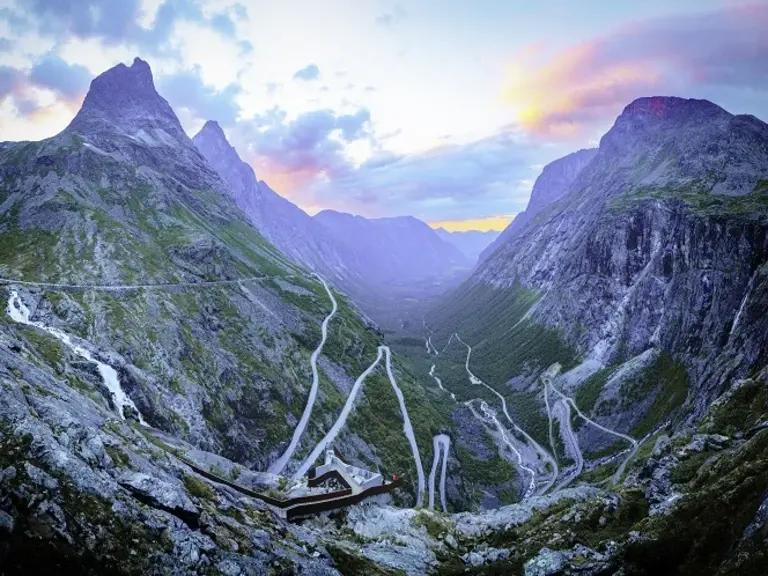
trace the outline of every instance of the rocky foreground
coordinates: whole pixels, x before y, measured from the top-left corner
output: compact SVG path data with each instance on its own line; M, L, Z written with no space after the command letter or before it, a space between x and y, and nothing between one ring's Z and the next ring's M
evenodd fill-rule
M267 491L284 484L278 477L253 473L237 464L120 417L85 392L68 386L39 367L20 341L1 333L0 338L0 554L2 574L109 573L138 574L482 574L493 573L537 575L574 574L763 574L768 528L768 427L762 419L766 406L765 386L749 379L715 403L697 429L669 437L663 431L644 443L620 485L580 486L487 512L446 514L419 509L396 508L386 501L370 502L330 516L323 515L295 525L283 521L263 503L198 475L177 457L181 456L251 489Z

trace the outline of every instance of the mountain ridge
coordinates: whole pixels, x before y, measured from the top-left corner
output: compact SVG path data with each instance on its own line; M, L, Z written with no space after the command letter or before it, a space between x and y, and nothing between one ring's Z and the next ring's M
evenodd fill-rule
M355 304L317 279L259 232L235 198L241 192L257 203L276 196L223 141L208 150L231 177L223 178L187 136L174 128L179 119L145 77L150 66L138 60L103 74L75 126L46 141L0 145L0 262L7 306L0 322L0 562L8 575L61 573L192 574L292 573L322 576L345 574L506 573L763 574L768 454L768 395L768 152L765 126L742 116L701 122L696 105L651 101L633 106L591 159L531 217L487 258L447 302L418 322L414 332L389 332L393 360L382 333L358 313ZM294 472L307 454L318 451L362 374L369 374L333 450L351 464L403 479L403 487L380 500L355 505L333 517L291 524L264 500L307 494L308 483L261 473L283 452L310 397L318 394L286 471ZM354 239L344 226L330 231L350 244L401 243L430 253L413 275L429 273L429 263L458 261L453 248L412 218L372 221L341 215L364 228ZM439 491L448 511L416 508L420 465L433 462L428 501L433 501L439 452L444 455ZM132 402L121 406L109 387L117 385ZM55 284L110 284L104 291ZM384 279L401 261L382 259ZM210 123L205 134L222 139L221 126ZM121 81L133 74L140 85L122 90ZM123 99L127 104L113 111L99 107ZM47 286L16 283L13 279L50 281ZM386 368L372 369L386 350Z

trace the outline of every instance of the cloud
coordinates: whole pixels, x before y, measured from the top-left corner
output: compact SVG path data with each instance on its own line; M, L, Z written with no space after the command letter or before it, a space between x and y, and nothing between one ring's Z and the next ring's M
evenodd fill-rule
M294 73L293 78L294 80L311 81L318 80L320 75L319 67L316 64L312 63Z
M41 111L70 111L79 105L86 92L92 76L87 69L81 66L69 65L55 55L49 55L26 71L6 66L0 66L0 102L10 98L17 115L31 120L39 119ZM41 97L40 90L46 90L54 93L57 99L52 103Z
M242 5L236 4L225 11L206 16L201 9L199 3L186 0L162 0L154 15L151 26L145 28L142 0L24 0L22 8L28 19L13 28L26 29L35 25L42 33L64 40L73 36L82 39L97 38L106 45L129 44L146 53L170 55L174 53L167 45L176 24L182 20L204 25L227 39L234 38L236 26L233 17L239 19L247 18L247 13ZM0 14L8 19L13 12ZM175 54L178 60L182 57Z
M120 40L126 39L135 23L140 11L140 0L122 0L118 2L113 2L109 0L28 0L28 7L30 11L40 17L42 28L50 32L62 30L66 30L80 37L102 36L109 39Z
M348 115L342 115L337 117L335 127L341 130L341 134L344 139L350 142L365 137L367 134L366 126L370 123L370 112L366 109L361 109L354 114Z
M400 155L385 152L375 156L359 166L338 172L338 176L329 181L317 181L307 188L311 202L316 205L338 205L373 216L390 215L394 206L402 214L413 214L425 220L451 220L482 217L489 212L504 213L515 213L525 208L531 187L520 186L520 181L530 174L530 157L538 151L511 132L505 131L483 139L463 144L443 145L421 153Z
M218 91L211 87L204 84L201 78L199 66L192 70L187 70L176 74L159 76L156 81L158 92L165 97L175 110L185 109L194 117L204 120L215 120L223 124L231 124L237 121L240 110L236 100L240 93L239 85L231 84L222 90Z
M521 53L513 64L505 94L506 101L516 109L519 122L527 131L541 136L560 138L583 135L586 130L604 127L627 103L638 97L660 94L689 95L716 94L720 89L746 88L762 92L768 91L768 75L765 63L768 56L768 5L747 5L713 12L684 15L640 22L552 55L534 46Z
M338 115L330 110L316 110L303 113L290 122L285 122L286 113L276 108L268 113L238 127L244 139L262 162L267 162L271 167L287 172L293 171L318 175L322 173L330 174L346 168L347 163L343 154L343 143L362 139L369 135L368 127L371 113L364 109L350 115Z
M400 6L396 6L392 11L380 15L376 17L375 22L378 25L384 27L391 27L399 23L402 19L406 17L406 11Z
M339 114L329 110L314 110L287 122L285 112L273 108L269 118L258 117L252 121L239 123L230 130L234 144L243 157L252 164L257 174L279 192L308 209L320 206L372 216L393 215L393 210L428 220L461 220L486 216L489 212L499 214L513 214L525 208L530 192L530 179L535 176L530 167L534 160L540 161L541 149L509 129L479 141L462 144L446 144L422 153L404 155L381 150L360 164L350 156L350 149L357 146L379 148L381 141L372 130L370 112L365 108L349 114Z
M21 72L14 68L6 66L0 66L0 101L4 100L7 96L16 94L23 88L25 81L24 75Z
M33 66L29 74L29 81L39 87L49 89L66 100L72 101L81 99L86 93L92 77L87 68L77 65L69 65L56 55L49 55L41 61Z
M220 13L212 16L210 20L210 26L222 35L231 37L235 36L236 32L235 24L228 14Z

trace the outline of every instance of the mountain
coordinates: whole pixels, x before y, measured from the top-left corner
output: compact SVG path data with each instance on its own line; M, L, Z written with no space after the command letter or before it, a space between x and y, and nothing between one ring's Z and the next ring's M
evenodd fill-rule
M137 58L131 66L118 65L94 79L80 111L63 133L39 142L0 142L0 281L6 305L0 319L0 563L2 574L115 573L125 574L292 573L334 575L347 566L390 570L372 563L350 535L329 526L317 534L285 521L265 500L306 493L306 482L266 472L287 453L282 474L292 475L332 428L354 389L353 408L332 446L348 463L402 478L403 486L382 499L387 505L414 506L427 490L419 473L432 460L437 432L455 437L460 450L446 459L447 501L452 510L478 509L517 501L522 483L512 464L490 447L496 446L467 406L433 402L422 381L427 375L384 346L383 334L358 312L357 305L272 245L234 200L253 183L246 169L224 180L183 131L174 112L156 90L149 65ZM399 222L431 254L427 266L461 257L452 247L418 231L423 223ZM288 223L297 214L258 183L255 191ZM224 148L212 160L235 171L242 168ZM378 236L388 243L395 231Z
M495 231L478 231L474 230L466 231L449 231L439 227L436 231L440 238L452 244L457 248L472 262L476 261L481 253L498 237L499 232Z
M332 237L324 227L298 207L275 192L264 181L258 181L252 167L241 160L236 151L229 143L221 127L214 121L208 121L197 135L193 136L193 141L201 153L227 184L232 198L248 217L257 230L284 254L293 260L347 287L359 279L356 271L360 267L357 254L352 250L347 250Z
M140 59L97 76L74 121L60 134L39 142L0 143L0 278L7 307L0 317L0 565L3 574L409 574L764 574L768 446L768 126L752 116L735 116L707 101L646 97L628 105L588 162L579 169L563 170L567 190L540 185L525 220L474 271L471 277L426 317L385 335L358 313L357 305L291 258L309 257L276 234L282 252L254 227L260 217L312 225L260 184L209 124L200 151L154 86L150 67ZM315 217L331 249L354 249L366 274L396 288L401 277L428 284L442 282L447 268L468 265L456 249L415 218L368 220L334 212ZM297 473L330 446L348 463L403 480L401 487L372 499L295 524L274 500L302 497L292 510L315 510L308 482Z
M605 426L639 438L668 423L696 422L735 379L758 375L768 363L765 316L768 290L768 125L751 116L735 116L707 101L655 96L636 100L626 107L584 167L571 156L550 166L569 166L567 180L576 174L566 192L548 203L533 195L528 211L537 215L516 221L497 241L501 243L478 267L471 278L426 318L438 342L457 330L474 347L472 357L477 375L519 394L532 394L541 402L541 391L534 386L541 371L557 361L563 371L575 369L559 383L583 401L582 408ZM581 448L597 452L611 449L611 440L583 426L578 435ZM545 416L541 403L526 416L534 427Z
M517 215L497 238L480 253L479 260L485 260L499 246L505 243L521 229L542 210L565 195L580 172L592 159L597 154L597 149L583 149L556 160L545 166L534 184L529 202L526 210Z
M629 103L594 151L583 151L549 165L541 175L524 218L515 220L466 282L425 317L432 343L440 352L434 371L455 395L476 394L477 382L484 382L505 398L511 420L559 460L559 487L600 480L617 490L624 505L637 496L632 537L621 541L613 568L639 574L759 574L754 554L768 549L768 541L755 530L765 526L767 476L741 497L728 492L749 474L748 469L765 465L768 446L766 389L768 374L768 125L752 116L731 114L710 101L651 96ZM568 556L541 554L537 566L568 562ZM475 379L455 377L465 362ZM515 542L525 538L524 529L515 531ZM455 345L457 334L471 349Z
M398 326L411 316L421 318L424 302L433 301L458 283L457 275L469 266L463 256L441 240L423 223L414 219L392 219L377 221L339 214L343 222L325 226L331 219L329 213L312 218L298 207L276 193L264 181L258 181L252 168L240 158L217 123L209 120L193 140L200 152L228 185L229 195L248 217L257 230L285 255L319 274L350 296L356 304L382 326ZM354 238L342 232L347 221L356 223Z
M378 282L405 281L419 280L432 276L442 276L455 270L469 267L468 259L456 248L439 237L437 233L425 223L413 217L402 217L370 219L330 210L324 210L315 215L315 220L320 223L341 242L360 253L363 267L361 274Z

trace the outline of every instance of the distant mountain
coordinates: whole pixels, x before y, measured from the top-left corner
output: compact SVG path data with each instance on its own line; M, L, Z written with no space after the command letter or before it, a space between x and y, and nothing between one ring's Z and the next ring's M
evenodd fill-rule
M564 195L580 172L596 155L598 149L583 149L556 160L545 166L534 184L529 202L526 210L518 214L513 220L489 246L483 250L480 256L481 261L486 259L495 249L517 233L532 219L547 206L556 201Z
M436 276L444 276L455 270L470 267L470 262L456 247L440 238L438 234L425 223L413 217L401 217L370 219L330 210L324 210L315 215L315 220L323 225L341 242L359 254L362 265L361 274L366 278L381 282L398 281L413 281Z
M424 303L454 287L464 276L460 274L469 270L471 262L450 244L443 241L424 223L413 218L398 218L371 220L346 214L327 212L313 218L274 191L264 181L258 181L252 168L240 158L217 123L209 120L193 140L200 152L216 170L228 186L227 193L244 212L256 229L285 255L319 274L349 295L357 305L381 325L398 326L406 318L421 318Z
M193 139L198 149L228 185L230 194L239 207L243 210L253 224L267 239L287 256L324 276L329 280L349 289L362 280L359 276L360 263L355 251L337 240L326 228L298 207L275 192L264 181L258 181L252 167L241 159L234 148L230 145L221 127L214 121L208 121Z
M475 230L465 231L449 231L439 227L436 231L440 238L452 244L457 248L472 262L476 261L482 251L492 243L498 236L501 233L497 231L479 231Z

